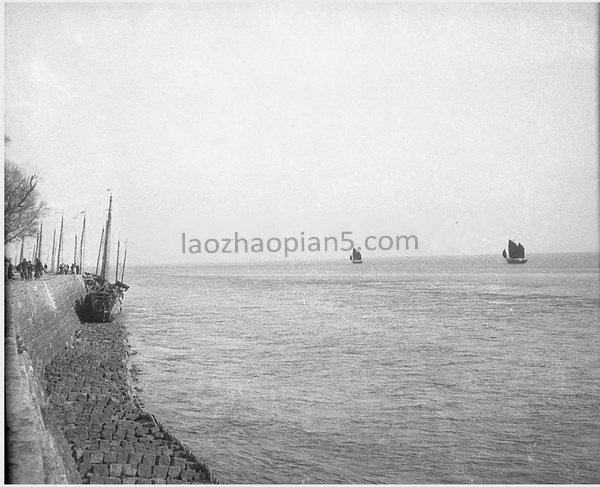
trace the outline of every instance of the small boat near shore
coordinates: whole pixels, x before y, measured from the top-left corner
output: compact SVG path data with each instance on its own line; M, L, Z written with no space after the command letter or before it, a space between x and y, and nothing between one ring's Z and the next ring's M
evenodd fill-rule
M106 276L109 266L110 241L112 218L112 194L110 198L107 220L101 240L102 259L102 263L99 274L85 273L83 277L87 293L84 299L82 310L82 316L85 321L92 322L111 322L122 310L122 305L124 293L129 287L122 282L125 267L126 255L126 249L121 275L121 280L118 280L119 268L119 258L120 242L117 254L115 281L114 283L109 282ZM98 260L100 263L100 250ZM95 271L98 273L98 266Z
M518 244L511 240L508 240L508 255L506 249L503 250L502 255L506 260L510 264L525 264L529 260L525 258L525 251L524 247L520 242Z

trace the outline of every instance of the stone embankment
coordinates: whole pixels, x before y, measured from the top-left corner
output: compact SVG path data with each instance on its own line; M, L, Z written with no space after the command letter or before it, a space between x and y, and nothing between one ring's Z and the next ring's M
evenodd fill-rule
M84 483L215 483L215 479L206 465L200 461L152 416L141 408L131 390L127 365L128 350L125 327L118 322L93 324L85 323L76 337L73 346L57 356L46 368L45 381L53 418L46 419L57 423L72 446L78 470Z
M85 294L82 276L69 276L48 276L40 280L8 282L5 288L5 474L7 483L43 484L80 483L217 483L208 467L174 437L154 416L144 411L131 390L126 327L120 322L101 324L81 323L76 314Z
M5 281L5 474L7 483L47 484L62 483L80 483L80 478L63 434L44 422L42 413L46 406L46 399L43 393L42 379L45 365L49 364L53 357L72 344L76 332L82 325L75 312L85 296L85 288L81 276L47 276L40 280L26 281Z

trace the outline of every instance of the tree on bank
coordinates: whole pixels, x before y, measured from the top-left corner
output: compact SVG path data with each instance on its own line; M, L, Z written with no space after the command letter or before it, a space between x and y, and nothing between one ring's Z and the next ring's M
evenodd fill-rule
M37 174L28 174L14 163L5 158L4 216L4 235L5 245L24 237L35 236L40 221L47 211L47 204L40 199L39 193L36 189L39 178ZM10 138L5 135L5 144L10 143Z

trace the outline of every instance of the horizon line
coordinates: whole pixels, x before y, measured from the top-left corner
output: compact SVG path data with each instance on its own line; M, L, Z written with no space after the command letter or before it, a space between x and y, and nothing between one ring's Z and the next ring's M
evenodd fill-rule
M321 262L341 262L347 258L328 257L323 258L291 259L287 258L254 260L231 260L192 262L167 262L151 263L153 262L129 264L131 267L144 266L174 266L178 267L222 264L226 265L247 264L284 263ZM440 254L418 255L411 254L400 257L384 256L372 256L367 260L391 260L423 258L460 258L483 257L495 257L497 253L488 253L484 254ZM588 251L556 251L550 252L528 253L528 258L533 255L538 256L587 254L595 254L600 256L600 250L590 250ZM503 259L499 253L499 259Z

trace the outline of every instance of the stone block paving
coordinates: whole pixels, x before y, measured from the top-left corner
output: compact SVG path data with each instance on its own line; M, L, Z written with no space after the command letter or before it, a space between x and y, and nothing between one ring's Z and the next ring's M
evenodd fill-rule
M152 416L143 410L132 394L127 366L128 349L125 326L117 322L111 323L85 323L73 346L55 357L45 370L45 386L51 413L51 420L57 423L71 446L73 456L84 484L109 484L218 483L209 468Z

